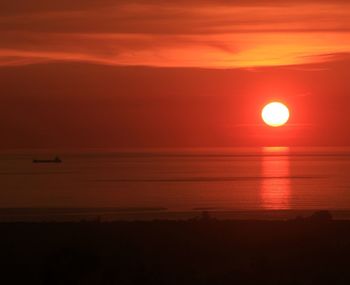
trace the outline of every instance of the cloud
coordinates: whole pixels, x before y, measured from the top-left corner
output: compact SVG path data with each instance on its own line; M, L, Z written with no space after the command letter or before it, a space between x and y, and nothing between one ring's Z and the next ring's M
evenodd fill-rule
M109 0L95 1L85 0L52 2L43 0L0 1L0 65L24 64L55 60L96 62L101 64L199 67L210 67L221 68L295 64L317 59L317 55L329 53L342 53L350 50L350 9L346 1L304 1L284 1L282 6L279 1L225 1L162 1L122 0L117 2Z
M341 5L349 4L348 0L335 0L331 1L327 0L288 0L284 1L276 0L117 0L77 0L73 1L69 0L52 1L42 0L12 0L14 1L0 0L0 15L15 15L32 14L44 12L71 11L79 11L94 10L107 7L112 7L130 5L136 5L169 6L190 7L207 6L229 6L233 7L276 6L304 5L313 4L326 4Z
M22 14L11 16L7 15L0 17L0 31L17 31L63 33L130 33L163 34L169 35L176 34L195 34L241 33L258 32L305 32L326 31L349 32L350 28L349 11L348 7L329 5L309 4L304 7L289 5L273 7L259 6L237 7L233 5L222 6L218 4L214 7L203 5L192 7L177 5L128 4L115 6L103 6L103 1L99 9L84 10L84 5L78 10L59 10Z

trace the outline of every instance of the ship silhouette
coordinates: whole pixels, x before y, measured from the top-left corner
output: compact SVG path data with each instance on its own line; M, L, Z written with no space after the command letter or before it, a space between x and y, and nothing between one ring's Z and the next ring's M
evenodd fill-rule
M31 162L36 163L62 163L61 157L60 159L57 155L56 157L55 157L52 159L33 159L33 161Z

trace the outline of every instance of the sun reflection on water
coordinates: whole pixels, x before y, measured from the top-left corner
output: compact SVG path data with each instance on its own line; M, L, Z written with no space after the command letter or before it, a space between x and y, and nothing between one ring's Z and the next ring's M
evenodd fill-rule
M265 209L277 210L278 209L290 209L290 197L291 187L290 174L289 147L268 147L263 149L262 156L262 174L261 191L262 207Z

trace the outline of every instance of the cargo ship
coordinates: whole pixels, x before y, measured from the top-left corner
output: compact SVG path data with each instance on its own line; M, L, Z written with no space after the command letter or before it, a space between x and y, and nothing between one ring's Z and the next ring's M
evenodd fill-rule
M62 161L57 155L55 158L51 159L33 159L33 161L31 162L36 163L62 163Z

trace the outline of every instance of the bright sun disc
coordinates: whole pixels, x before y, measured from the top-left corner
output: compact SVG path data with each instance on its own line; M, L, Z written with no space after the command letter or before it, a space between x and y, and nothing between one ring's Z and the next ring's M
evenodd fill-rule
M283 125L288 121L289 117L289 111L287 107L283 104L279 102L274 102L267 104L263 109L261 115L264 122L268 125L274 127L278 127Z

